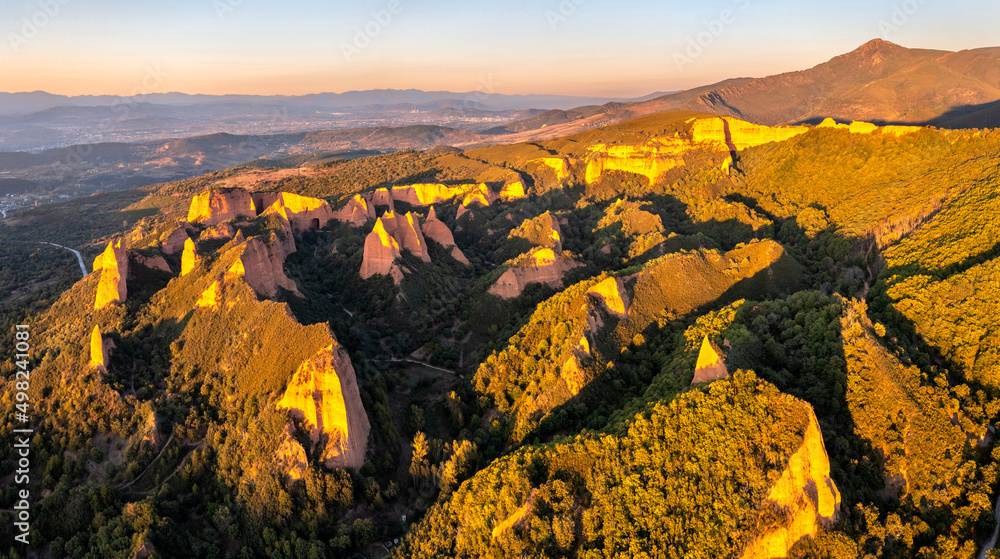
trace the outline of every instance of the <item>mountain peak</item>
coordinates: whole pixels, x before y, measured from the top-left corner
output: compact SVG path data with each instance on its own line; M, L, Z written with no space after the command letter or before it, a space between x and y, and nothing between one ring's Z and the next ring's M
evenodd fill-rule
M879 38L875 38L862 45L851 54L868 55L876 53L886 53L906 49L899 45Z

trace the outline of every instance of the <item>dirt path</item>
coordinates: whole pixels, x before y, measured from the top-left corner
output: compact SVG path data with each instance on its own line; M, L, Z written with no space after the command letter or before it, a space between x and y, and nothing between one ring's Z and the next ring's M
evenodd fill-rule
M458 375L457 372L432 365L426 362L416 360L412 359L390 358L389 361L395 363L407 363L419 365L430 369L454 375Z
M172 479L186 463L195 451L204 447L205 443L201 441L188 452L178 465L158 486L140 494L148 495L158 491L160 487L161 487Z
M171 434L158 455L151 462L143 472L141 473L134 479L132 481L122 485L118 486L117 489L123 489L132 485L137 481L143 477L156 462L160 459L167 449L169 445L174 437L173 432Z

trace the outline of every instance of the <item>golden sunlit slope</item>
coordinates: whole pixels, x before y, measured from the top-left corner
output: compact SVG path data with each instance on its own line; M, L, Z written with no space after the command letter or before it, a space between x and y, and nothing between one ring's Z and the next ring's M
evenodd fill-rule
M621 435L584 434L554 444L524 447L490 465L459 488L448 501L435 505L409 535L396 557L491 557L509 554L537 557L653 555L665 557L716 556L782 557L800 537L812 536L839 517L840 494L829 476L830 466L816 418L809 405L782 394L752 374L739 371L732 380L720 381L703 391L693 391L633 419Z

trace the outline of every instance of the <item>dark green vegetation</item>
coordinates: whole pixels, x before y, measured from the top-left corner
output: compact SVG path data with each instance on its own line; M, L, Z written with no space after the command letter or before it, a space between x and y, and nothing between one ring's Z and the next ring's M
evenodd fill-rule
M397 557L735 557L790 515L765 498L802 441L812 405L842 500L838 520L790 550L794 557L971 557L992 532L998 464L989 427L1000 414L998 329L1000 133L924 130L900 136L826 129L741 151L732 175L722 169L729 152L694 145L657 179L616 170L587 183L588 145L644 145L654 138L689 136L692 113L666 113L551 141L458 151L402 152L318 164L313 173L279 175L280 169L241 169L19 213L0 225L5 324L31 323L34 344L34 542L52 557L128 557L144 546L160 557L333 557L380 554L381 541L404 538ZM201 267L181 278L177 256L166 257L174 273L134 269L126 304L94 312L95 275L81 281L71 253L28 243L43 239L83 250L88 266L110 238L123 236L130 247L149 257L186 211L191 195L212 186L238 184L321 197L338 207L358 192L415 183L486 184L497 192L514 177L524 181L528 197L474 208L460 219L456 201L434 205L471 264L464 267L432 240L428 264L404 251L398 287L389 277L359 278L364 242L371 228L336 223L299 235L284 268L304 297L285 291L263 301L242 283L227 283L217 310L195 303L235 261L237 247L225 240L200 244ZM312 462L301 481L289 481L273 463L287 418L275 404L298 365L334 340L349 351L371 426L367 463L358 470L327 470ZM552 219L559 223L561 247L584 265L566 274L562 290L536 283L509 301L487 293L506 262L536 246L554 247ZM691 388L699 348L705 335L722 348L733 378ZM105 374L88 365L90 331L96 323L116 345ZM11 418L14 361L8 343L0 356L6 418ZM621 317L590 289L616 280L629 310ZM266 238L281 226L274 216L239 225L245 236ZM563 176L538 158L567 159ZM4 449L0 473L10 472L14 455ZM14 489L4 489L2 507L11 509ZM0 532L10 542L10 517L3 517ZM5 418L0 434L9 440L14 424ZM426 216L427 208L396 206Z

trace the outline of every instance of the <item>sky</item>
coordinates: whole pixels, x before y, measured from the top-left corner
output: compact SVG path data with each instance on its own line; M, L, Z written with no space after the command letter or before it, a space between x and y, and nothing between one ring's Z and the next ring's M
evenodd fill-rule
M325 0L0 0L0 92L41 91L66 95L103 94L124 96L162 92L287 95L386 88L521 94L558 94L625 98L710 84L731 77L756 77L809 68L877 37L908 47L958 50L999 45L1000 3L995 0L708 0L704 1L650 0Z

